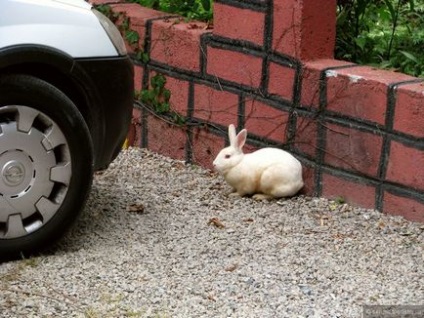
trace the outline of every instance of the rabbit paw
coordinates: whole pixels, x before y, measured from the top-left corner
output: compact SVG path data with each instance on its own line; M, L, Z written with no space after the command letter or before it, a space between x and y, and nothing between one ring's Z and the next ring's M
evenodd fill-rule
M274 197L270 195L262 194L256 194L252 196L253 199L257 201L271 200L275 198Z

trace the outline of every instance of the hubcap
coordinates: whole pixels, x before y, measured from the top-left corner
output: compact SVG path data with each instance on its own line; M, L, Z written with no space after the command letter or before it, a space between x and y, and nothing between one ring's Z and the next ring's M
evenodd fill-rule
M25 169L22 163L19 162L15 160L13 160L9 162L3 167L2 176L5 183L6 184L10 186L17 186L21 184L24 179L25 175Z
M71 164L68 145L63 133L58 125L45 114L29 107L21 106L6 106L0 108L0 238L14 238L26 235L40 228L53 217L61 205L66 194L71 176Z

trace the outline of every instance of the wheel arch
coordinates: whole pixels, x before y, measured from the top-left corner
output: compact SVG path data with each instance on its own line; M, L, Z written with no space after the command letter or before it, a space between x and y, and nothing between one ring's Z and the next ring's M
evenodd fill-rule
M31 75L47 82L60 90L71 99L82 115L90 131L93 141L93 147L98 148L101 142L100 138L103 127L99 125L105 121L93 119L104 115L100 106L99 108L99 100L96 91L91 83L90 79L77 65L72 57L65 53L56 49L42 46L24 45L18 45L0 49L0 77L3 74L20 74Z

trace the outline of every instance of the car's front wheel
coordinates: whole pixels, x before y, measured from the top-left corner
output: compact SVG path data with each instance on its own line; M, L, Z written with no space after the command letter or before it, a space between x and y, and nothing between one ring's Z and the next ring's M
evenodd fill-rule
M21 75L7 75L0 78L0 257L35 252L50 245L63 235L82 208L90 188L93 172L93 155L90 134L82 115L72 101L61 91L47 82L31 76Z

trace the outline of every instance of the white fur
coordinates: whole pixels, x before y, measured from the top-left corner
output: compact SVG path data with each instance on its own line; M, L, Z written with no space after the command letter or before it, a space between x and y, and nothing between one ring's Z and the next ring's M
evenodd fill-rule
M289 153L283 150L275 148L264 148L249 154L244 154L242 149L247 137L247 132L245 128L237 134L234 125L230 125L228 130L230 141L230 146L222 149L213 162L214 167L224 178L229 185L233 187L236 193L241 196L248 195L255 195L256 198L274 198L289 197L295 195L304 185L302 177L302 167L300 162L293 156Z

